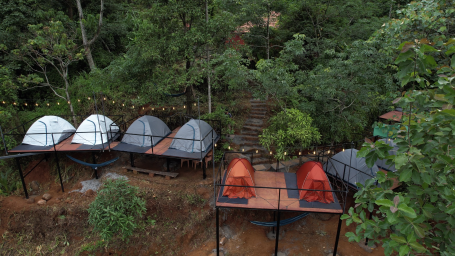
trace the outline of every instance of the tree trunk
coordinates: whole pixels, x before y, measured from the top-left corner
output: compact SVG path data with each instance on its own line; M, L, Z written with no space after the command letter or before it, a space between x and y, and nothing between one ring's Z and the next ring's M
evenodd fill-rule
M76 0L78 10L79 14L79 20L81 29L82 39L86 57L91 70L92 71L97 68L96 67L91 53L90 45L93 44L99 35L101 29L104 7L104 0L101 0L101 5L99 22L97 31L93 38L89 41L87 38L86 30L83 21L84 18L81 4L81 0Z
M187 115L189 115L190 116L192 111L193 97L192 99L193 92L193 88L191 84L190 86L186 85L190 88L187 88L186 92L186 96L187 108ZM191 63L189 59L187 59L186 62L186 72L188 73L191 66Z
M69 88L69 84L67 78L68 77L63 77L65 82L66 87L65 91L66 95L66 98L69 103L70 111L73 119L73 123L74 127L78 128L78 123L74 112L73 103L71 100L68 90Z
M394 0L391 0L390 8L389 15L389 19L391 19L393 7L393 4Z
M269 29L270 21L270 4L268 4L268 8L267 25L267 39L266 37L267 45L266 49L267 51L267 60L271 59L270 58L270 33Z
M210 54L208 42L206 46L207 58L207 74L208 92L208 113L211 113L211 93L210 74ZM206 21L207 27L209 18L208 13L208 0L206 0Z

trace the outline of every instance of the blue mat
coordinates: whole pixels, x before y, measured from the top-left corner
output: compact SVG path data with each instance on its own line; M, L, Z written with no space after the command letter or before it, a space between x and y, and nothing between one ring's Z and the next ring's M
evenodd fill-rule
M224 190L224 186L221 186L220 193L219 191L219 196L217 201L221 203L225 203L240 204L248 204L248 199L244 198L231 198L224 196L222 196ZM223 179L222 184L225 184L227 173L227 171L226 171Z
M285 178L286 188L295 189L297 189L297 180L296 173L284 173ZM299 198L299 191L297 190L287 190L288 196L288 198Z

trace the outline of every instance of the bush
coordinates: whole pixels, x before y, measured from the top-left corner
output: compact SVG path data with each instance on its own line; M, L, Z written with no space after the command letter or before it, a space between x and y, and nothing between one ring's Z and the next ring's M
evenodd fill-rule
M145 205L145 200L137 196L138 188L133 186L130 186L125 179L119 179L117 180L108 180L98 194L95 200L90 205L88 210L89 214L89 223L94 226L94 230L98 232L103 240L111 240L115 234L121 235L123 240L131 236L138 225L138 220L146 210Z

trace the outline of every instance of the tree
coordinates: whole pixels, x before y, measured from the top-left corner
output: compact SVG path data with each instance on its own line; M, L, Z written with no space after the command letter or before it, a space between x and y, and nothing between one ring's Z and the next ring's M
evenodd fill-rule
M97 197L90 205L88 210L89 214L89 223L94 226L94 230L98 232L103 240L111 240L114 236L119 235L124 240L131 236L138 225L138 219L143 215L146 210L145 204L145 200L137 196L138 192L138 187L130 186L125 179L120 179L114 180L108 179L101 190L98 193Z
M85 50L85 54L91 70L93 71L96 67L95 63L93 59L90 47L95 42L99 35L101 30L103 20L104 4L104 0L100 0L100 6L99 21L98 25L97 30L92 39L88 41L87 34L84 24L84 16L82 7L81 2L81 0L76 0L78 12L79 14L79 21L80 25L83 44Z
M379 159L387 159L388 164L394 164L398 171L385 174L378 172L377 178L368 180L355 195L357 207L349 209L349 213L342 216L348 224L357 223L356 233L349 232L345 234L352 241L359 241L363 238L372 239L370 243L382 241L386 254L390 255L395 251L402 255L414 255L424 253L447 255L455 254L453 243L455 236L455 194L452 190L455 186L455 155L451 148L455 142L455 89L454 85L455 65L455 40L442 41L443 37L437 36L433 38L423 38L401 44L400 48L401 52L394 63L399 65L398 73L403 86L410 86L410 90L400 99L399 104L404 110L401 135L395 140L399 148L396 155L389 155L390 146L380 141L373 143L366 143L356 156L365 158L370 167ZM390 190L394 177L404 184L398 192ZM373 213L372 220L366 218L366 210ZM447 12L455 12L455 8L445 7ZM376 180L380 186L375 185Z
M61 98L68 102L73 119L74 126L77 127L77 122L74 111L73 104L69 92L70 86L69 65L83 59L84 50L79 48L75 42L76 32L74 28L69 20L64 20L68 27L65 27L61 21L51 21L47 24L29 25L29 30L32 37L18 49L13 50L12 53L26 64L31 73L27 75L21 75L18 79L26 88L46 87L50 89L56 96ZM58 73L61 80L60 82L52 81L49 77L51 70ZM30 87L30 83L35 86Z
M263 130L263 134L259 135L260 143L270 151L274 148L276 152L274 155L276 159L281 160L285 159L287 152L292 152L296 149L301 149L308 148L313 143L319 142L321 136L316 128L312 126L313 119L307 114L303 113L296 109L286 109L269 119L269 126Z

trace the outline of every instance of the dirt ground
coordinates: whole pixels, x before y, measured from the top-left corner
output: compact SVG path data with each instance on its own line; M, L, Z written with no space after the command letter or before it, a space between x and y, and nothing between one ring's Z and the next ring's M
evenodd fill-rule
M140 227L129 241L115 239L108 244L101 240L88 223L88 214L87 209L96 196L69 192L81 187L80 181L92 179L94 174L91 169L76 164L61 156L64 184L65 192L61 191L53 157L43 162L26 177L27 187L32 180L40 182L40 190L33 195L39 198L45 193L52 194L52 199L43 206L26 203L24 193L0 198L0 255L174 255L209 256L216 247L215 226L215 212L213 206L213 193L212 168L208 167L206 180L202 180L202 168L182 167L177 178L168 180L160 176L151 177L145 174L124 173L122 166L129 166L129 155L113 152L105 152L98 158L99 163L120 155L120 160L108 167L103 168L98 173L114 172L128 176L131 185L140 187L140 196L147 201L147 210L141 221ZM272 229L253 225L248 221L273 221L273 213L268 211L236 210L220 210L220 222L223 230L228 229L232 236L222 247L228 255L272 255L274 251L275 241L269 240L265 234ZM337 216L333 216L330 220L324 221L312 214L298 221L283 227L284 235L279 244L279 250L292 255L325 255L324 250L333 249L338 221ZM341 256L356 255L384 255L380 246L371 253L367 253L356 244L348 242L344 234L349 231L354 231L354 226L347 227L343 224L340 238L339 251ZM165 164L166 160L136 155L136 167L158 170ZM86 161L90 161L90 156L75 153L73 156ZM25 174L40 160L35 160L28 164L24 171ZM283 213L281 219L293 217L298 213Z

